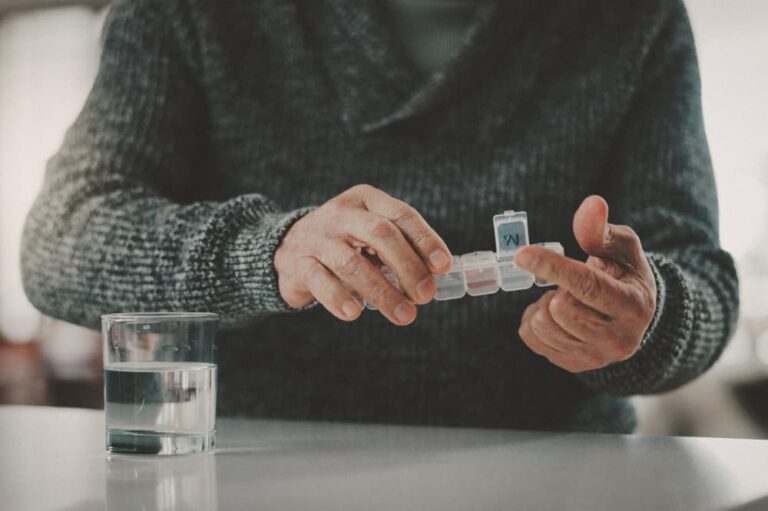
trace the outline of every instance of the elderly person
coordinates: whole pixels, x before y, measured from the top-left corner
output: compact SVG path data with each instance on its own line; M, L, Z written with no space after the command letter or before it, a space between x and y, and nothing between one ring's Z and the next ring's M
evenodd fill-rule
M636 422L626 395L667 391L694 379L716 361L735 325L738 282L731 257L719 247L716 193L701 113L699 76L693 40L683 1L381 0L190 0L118 1L109 17L99 73L85 106L49 166L44 187L26 225L23 254L24 283L31 302L48 315L94 328L106 312L150 310L214 311L227 320L219 348L219 413L279 417L538 429L631 432ZM447 271L451 254L490 248L492 215L507 209L526 210L534 240L562 240L566 258L531 246L517 251L517 263L560 287L433 303L433 274ZM393 270L404 287L400 292L381 273L378 260ZM378 307L379 312L362 312L354 291Z

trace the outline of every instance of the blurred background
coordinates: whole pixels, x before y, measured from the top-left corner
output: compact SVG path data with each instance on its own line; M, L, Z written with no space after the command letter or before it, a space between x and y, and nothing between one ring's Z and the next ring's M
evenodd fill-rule
M24 218L41 184L46 161L59 146L65 130L78 113L97 70L100 47L100 35L108 4L106 0L0 0L0 402L65 406L102 407L100 334L43 317L25 299L19 273L20 237ZM741 279L742 314L738 330L721 360L707 375L677 391L659 396L636 398L641 433L768 438L768 213L766 206L768 195L768 0L687 0L699 51L703 85L705 119L713 156L720 197L722 243L736 258Z

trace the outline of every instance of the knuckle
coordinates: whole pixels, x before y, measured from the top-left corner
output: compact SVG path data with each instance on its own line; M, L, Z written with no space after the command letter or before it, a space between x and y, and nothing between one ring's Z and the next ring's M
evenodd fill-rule
M341 250L334 256L332 266L334 271L339 275L347 276L354 275L357 271L360 264L359 257L360 257L358 253L351 249L344 249L346 250Z
M322 276L321 272L317 267L313 266L308 266L303 272L303 279L308 285L313 286L318 286L322 284Z
M632 230L629 226L622 224L611 224L608 232L609 238L607 241L610 243L624 240L629 241L631 237Z
M563 295L558 293L553 297L548 306L550 313L555 317L565 317L569 309L568 299Z
M644 300L646 304L647 308L648 316L648 322L652 318L656 310L657 306L657 292L654 281L651 288L644 295Z
M329 201L324 205L325 213L327 215L334 218L343 216L346 205L344 201L339 199L340 198L336 198Z
M401 262L403 272L407 275L419 279L427 277L429 273L423 262L417 258L409 258Z
M398 200L394 206L391 212L391 216L392 220L396 223L407 223L411 221L416 218L418 214L414 208L407 204L403 202Z
M432 243L434 240L434 236L432 232L426 229L419 229L413 236L413 242L416 246L423 247L428 244Z
M608 241L609 244L613 245L618 249L626 251L632 255L638 257L642 254L642 244L639 236L632 228L626 225L614 225L610 231L610 238Z
M549 290L544 293L541 298L544 301L548 303L552 301L557 294L557 291L553 290Z
M335 285L332 280L326 279L318 280L317 286L318 292L321 296L326 297L331 297L335 295L336 289Z
M653 315L656 309L656 294L655 289L651 290L642 289L637 292L639 306L644 310L649 320Z
M313 262L311 258L307 257L300 257L296 262L296 275L302 279L307 281L311 279L314 273L318 271L317 265Z
M633 247L641 247L642 244L639 235L631 228L627 226L626 225L626 230L628 238Z
M549 314L552 301L556 295L556 291L551 290L544 293L539 300L541 306L540 308L546 311L547 314Z
M571 321L583 332L588 332L595 338L599 338L603 337L605 329L604 325L602 325L598 319L588 314L572 314L567 318Z
M548 324L548 320L545 313L539 308L531 317L531 325L533 329L539 331L543 331L547 328Z
M370 235L376 238L383 239L392 238L396 233L396 227L388 220L381 218L373 219L367 224L366 228Z
M523 323L530 321L530 316L534 313L536 309L535 304L531 304L526 307L526 308L523 313L522 318Z
M641 245L641 241L637 233L630 227L626 225L620 225L616 227L622 235L627 241L627 243L634 247L638 247Z
M632 229L628 225L622 224L613 224L610 230L611 234L617 235L628 236Z
M591 274L580 279L577 284L577 287L580 293L586 300L591 301L597 300L600 296L602 291L599 281Z
M358 195L366 195L371 193L376 189L372 186L368 184L363 183L352 186L348 191Z
M629 292L629 301L636 309L641 310L645 309L648 305L648 297L639 289L633 289Z
M391 292L391 284L385 281L380 282L378 281L370 285L369 292L373 300L378 303L383 303L387 302Z
M631 287L625 291L625 296L627 309L632 311L633 314L637 314L641 316L652 315L655 310L655 297L648 293L643 289L639 289L635 287Z

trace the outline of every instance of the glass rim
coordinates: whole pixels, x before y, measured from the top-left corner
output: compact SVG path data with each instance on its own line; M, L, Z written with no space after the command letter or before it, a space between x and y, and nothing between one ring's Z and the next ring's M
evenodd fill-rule
M101 316L101 321L115 323L150 322L179 321L218 321L220 318L219 314L207 312L132 312L114 313L106 314Z

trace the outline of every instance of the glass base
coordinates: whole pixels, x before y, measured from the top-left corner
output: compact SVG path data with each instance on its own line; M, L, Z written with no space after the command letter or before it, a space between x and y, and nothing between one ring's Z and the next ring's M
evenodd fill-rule
M119 454L154 455L179 455L208 452L213 450L215 446L215 431L200 435L190 434L177 434L161 432L109 429L106 434L106 447L108 452Z

